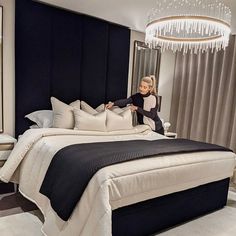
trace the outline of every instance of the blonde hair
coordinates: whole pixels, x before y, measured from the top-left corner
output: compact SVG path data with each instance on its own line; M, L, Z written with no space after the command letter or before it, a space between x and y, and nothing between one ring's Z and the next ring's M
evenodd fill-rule
M149 75L151 76L146 76L141 79L141 81L142 81L148 84L150 89L150 93L154 95L156 95L157 91L156 90L156 80L154 75Z

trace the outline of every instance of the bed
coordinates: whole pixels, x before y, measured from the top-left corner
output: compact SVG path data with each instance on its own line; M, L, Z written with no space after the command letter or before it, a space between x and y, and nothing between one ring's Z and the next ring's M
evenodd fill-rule
M233 152L211 151L166 155L127 162L105 167L98 171L90 181L77 205L68 221L63 221L51 207L49 199L39 192L43 180L49 165L55 153L65 146L80 143L121 141L132 140L149 140L164 139L165 137L154 132L144 125L140 125L131 130L107 132L82 131L56 128L34 129L27 130L20 139L8 160L0 172L0 177L4 182L17 181L19 185L19 191L28 199L35 202L44 215L45 220L42 229L45 235L52 236L56 235L61 236L80 236L139 235L150 235L163 229L223 207L226 203L229 179L233 174L236 156Z
M152 140L166 138L153 132L147 126L140 126L125 132L82 132L70 129L31 129L27 130L30 124L24 117L28 113L38 110L51 109L50 97L55 96L68 104L78 99L86 101L95 108L100 104L126 97L127 93L130 39L130 30L122 26L112 24L101 20L79 15L33 1L16 1L16 33L15 37L16 45L16 94L15 99L16 109L15 124L17 137L26 131L18 142L4 166L0 171L0 177L4 182L13 181L19 182L19 191L27 198L36 203L44 215L45 221L42 230L47 236L79 236L138 235L146 236L192 218L223 207L226 202L229 179L232 175L235 164L235 154L228 152L202 152L158 157L118 164L103 168L94 175L68 221L61 220L53 210L47 197L38 192L52 157L59 149L72 144L90 142L103 142L138 139Z

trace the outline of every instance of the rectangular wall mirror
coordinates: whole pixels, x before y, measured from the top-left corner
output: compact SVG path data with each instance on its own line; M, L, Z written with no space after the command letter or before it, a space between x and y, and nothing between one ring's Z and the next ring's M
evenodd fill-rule
M144 42L139 41L135 41L134 44L133 66L132 77L132 94L138 92L138 89L140 81L142 77L151 75L155 75L156 79L157 89L158 92L159 69L160 67L161 51L159 47L158 47L154 49L150 49Z
M0 6L0 133L3 132L3 8L4 7Z

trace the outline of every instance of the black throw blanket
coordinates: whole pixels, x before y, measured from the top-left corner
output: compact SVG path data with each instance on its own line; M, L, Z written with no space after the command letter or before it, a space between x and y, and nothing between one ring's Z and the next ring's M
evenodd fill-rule
M141 140L123 141L100 143L95 143L77 144L65 147L58 151L53 158L48 169L41 187L40 192L50 199L51 205L60 218L67 222L73 210L80 199L88 183L95 173L100 169L107 166L128 161L152 157L165 154L165 155L179 153L206 151L232 151L228 149L217 145L183 139L163 139L151 141Z

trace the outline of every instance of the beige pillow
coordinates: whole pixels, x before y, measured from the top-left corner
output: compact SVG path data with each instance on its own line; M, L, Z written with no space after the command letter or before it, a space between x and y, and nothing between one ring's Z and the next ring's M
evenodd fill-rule
M95 109L90 106L90 105L83 101L81 101L81 109L86 112L90 114L94 115L105 110L105 105L103 104L100 105L96 108Z
M86 112L82 110L78 109L74 109L75 123L75 128L73 128L78 130L95 131L106 131L106 111L101 112L93 115Z
M113 106L110 110L116 113L117 114L119 114L125 111L130 109L130 106L128 106L121 108L117 106Z
M74 128L74 120L73 109L76 108L80 109L80 102L81 101L77 100L69 105L66 104L62 102L56 98L55 97L51 97L51 101L53 112L53 126L51 127L58 128L63 128L70 129Z
M69 104L71 106L74 108L80 109L80 102L81 104L80 100L77 100Z
M107 119L106 123L107 131L125 130L128 130L133 128L132 123L132 114L130 109L126 110L121 113L118 114L108 109L106 110L107 114Z

